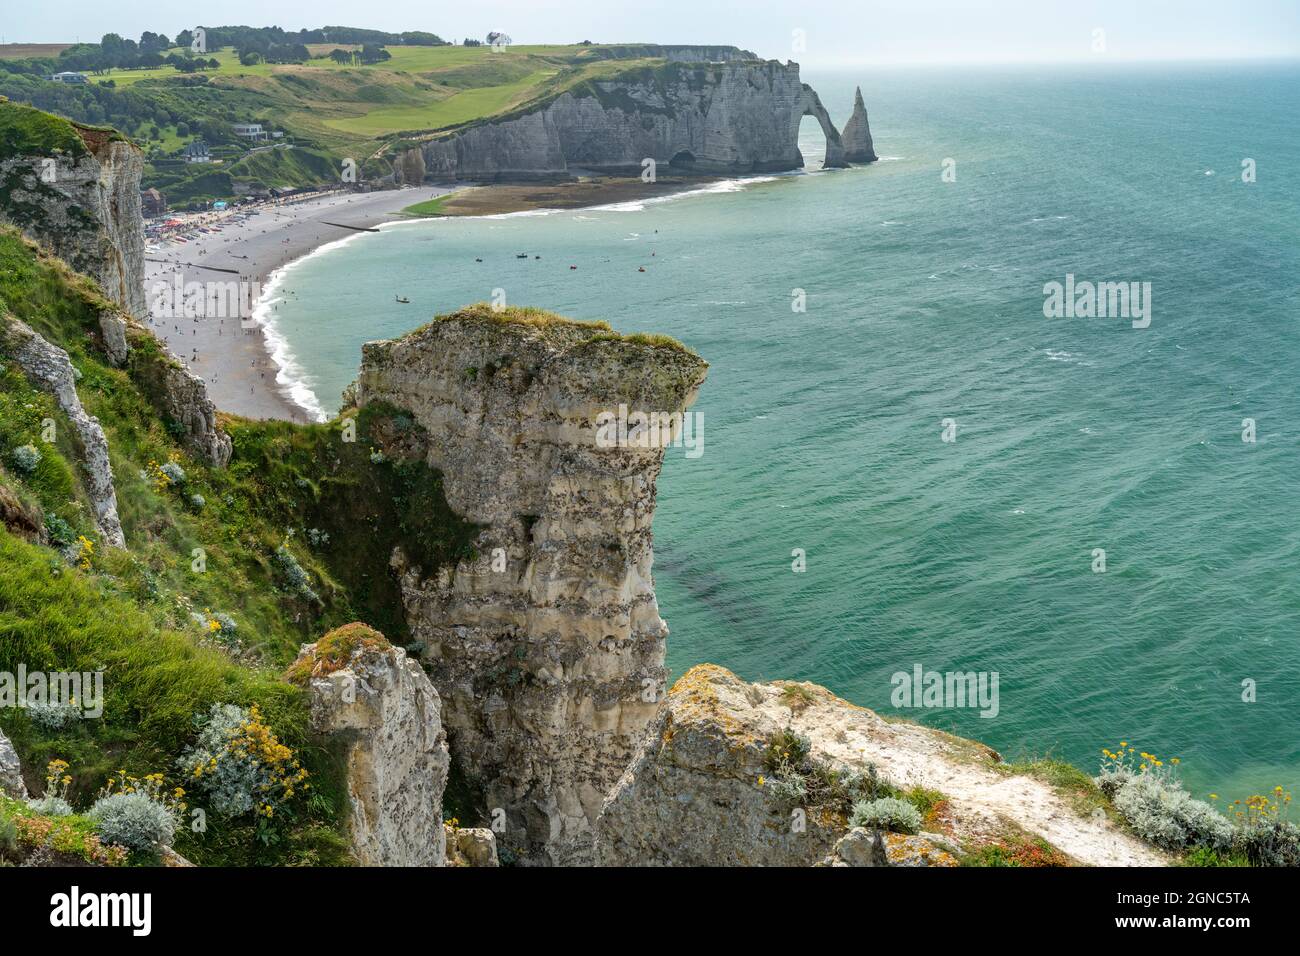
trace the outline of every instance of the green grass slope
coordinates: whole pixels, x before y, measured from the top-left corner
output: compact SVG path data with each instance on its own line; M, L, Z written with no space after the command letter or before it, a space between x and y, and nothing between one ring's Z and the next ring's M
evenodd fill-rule
M23 540L20 527L0 527L0 671L104 671L106 705L104 718L79 720L57 731L40 728L22 709L0 712L0 720L22 755L30 782L37 782L50 758L70 761L79 807L119 768L137 776L162 772L174 784L176 756L195 738L194 718L215 703L257 704L280 739L299 753L317 785L271 833L249 820L211 825L205 834L183 833L176 848L198 863L324 863L345 861L344 804L336 759L308 734L306 696L281 678L300 645L356 619L376 627L397 644L410 643L396 586L388 572L388 556L397 544L428 570L468 554L475 531L446 506L439 475L399 452L417 426L398 409L369 409L355 417L356 441L345 441L343 422L309 426L229 420L234 452L229 468L216 470L188 457L150 398L159 363L170 361L150 334L136 328L128 368L111 368L99 350L97 316L106 303L94 285L7 228L0 230L0 326L15 316L66 350L79 374L80 400L106 431L128 551L113 551L98 541L74 433L49 396L31 387L0 340L0 491L40 515L51 541L46 547ZM15 466L14 450L26 444L38 449L42 461L30 474ZM184 483L159 480L159 466L172 461L184 469ZM76 541L82 536L92 543L88 555ZM390 457L371 453L383 443Z

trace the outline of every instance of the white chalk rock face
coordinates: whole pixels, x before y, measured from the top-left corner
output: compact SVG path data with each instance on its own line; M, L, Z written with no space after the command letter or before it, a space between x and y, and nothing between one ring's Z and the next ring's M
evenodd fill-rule
M163 349L158 357L146 368L142 365L139 375L142 386L165 418L181 426L180 440L189 452L213 467L221 468L228 464L232 453L232 440L219 426L216 407L208 396L206 383L186 367L175 356ZM132 328L132 334L144 337L152 334L137 327Z
M782 681L750 684L719 666L706 664L691 669L676 682L627 769L607 799L596 825L596 862L603 865L720 866L953 866L960 848L977 849L1016 834L1044 840L1073 860L1088 865L1165 866L1165 856L1102 818L1080 814L1069 797L1040 779L1006 771L999 756L986 746L919 725L884 718L812 684ZM929 820L917 810L917 819L934 830L912 834L880 832L850 827L854 805L915 789L941 794L943 811ZM783 753L794 762L783 767L776 759ZM787 766L800 768L792 779Z
M12 744L0 729L0 791L15 799L25 799L28 795L22 776L19 758Z
M330 633L315 644L306 645L290 671L290 679L308 684L311 695L311 724L314 731L346 741L346 778L351 810L351 843L357 862L367 866L443 866L446 852L441 802L450 766L439 695L419 665L367 626L353 623Z
M424 144L426 172L435 179L551 179L568 177L570 167L640 175L648 158L660 169L725 175L797 169L804 164L798 145L800 123L805 114L817 118L826 140L826 167L846 166L840 136L812 87L801 83L798 63L729 58L729 62L669 62L626 71L616 77L590 80L515 115L487 120Z
M666 625L660 617L653 585L652 527L656 482L666 448L598 443L596 421L602 413L626 409L681 414L694 400L708 364L675 342L621 337L605 328L528 310L493 311L483 305L435 321L400 340L366 344L357 391L358 401L405 408L419 427L406 450L442 473L447 502L458 516L484 526L474 544L478 557L437 571L413 566L401 551L393 554L411 634L423 644L456 759L479 786L487 808L505 815L496 839L525 863L576 864L591 862L591 828L604 797L621 773L664 694Z
M866 109L860 87L855 90L855 98L852 114L845 126L842 135L844 150L844 159L852 163L875 163L878 158L875 152Z
M140 194L140 181L144 163L142 151L111 132L68 124L83 144L79 149L58 151L48 155L21 155L0 157L0 184L8 188L8 198L0 214L76 269L95 278L110 299L137 318L147 315L144 286L144 236Z
M51 343L18 319L10 319L0 326L0 337L28 378L39 387L51 393L76 430L84 453L83 464L86 475L85 487L94 508L97 527L106 545L120 549L126 546L120 521L107 440L98 420L85 412L76 389L76 372L67 353Z

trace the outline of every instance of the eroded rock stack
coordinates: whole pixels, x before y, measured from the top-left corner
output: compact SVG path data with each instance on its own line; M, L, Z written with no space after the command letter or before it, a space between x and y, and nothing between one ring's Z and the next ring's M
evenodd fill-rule
M361 624L351 624L327 634L317 643L305 646L289 673L290 679L308 686L311 693L311 724L315 732L344 739L347 745L346 777L351 813L350 831L354 856L365 866L443 866L447 851L442 815L442 798L448 776L448 748L442 726L440 697L419 665L375 631Z
M845 125L841 138L844 149L843 159L850 163L875 163L878 159L875 153L866 110L860 87L855 90L855 97L852 115Z
M414 638L423 643L457 761L481 787L488 809L505 811L499 841L528 862L581 863L591 860L591 828L606 793L620 776L662 696L666 626L660 618L653 588L651 524L663 447L597 447L595 419L617 408L679 414L693 402L708 365L677 343L617 336L603 326L569 321L533 310L492 311L484 305L435 321L400 340L367 344L356 392L360 404L385 403L408 410L423 433L414 451L443 474L447 502L461 517L484 526L476 542L478 558L431 574L395 553L407 619Z

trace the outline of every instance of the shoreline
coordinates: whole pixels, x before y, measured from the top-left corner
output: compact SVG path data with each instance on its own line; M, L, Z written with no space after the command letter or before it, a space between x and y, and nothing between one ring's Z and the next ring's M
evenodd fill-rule
M489 217L608 208L629 208L686 194L728 191L775 177L757 174L743 177L670 177L648 184L635 177L593 177L553 184L443 184L364 193L332 193L226 210L171 216L185 223L165 240L150 241L146 253L146 297L150 304L149 327L178 359L206 383L210 398L220 412L255 419L277 419L305 423L326 420L318 399L303 382L303 373L270 318L277 305L276 291L288 269L316 253L385 225L424 219ZM237 280L241 304L251 321L232 314L185 317L180 296L173 293L178 277L181 287L197 282L207 289ZM441 199L433 216L404 212L410 207ZM174 314L157 307L155 292L162 288Z
M281 419L304 423L317 419L312 410L293 398L295 382L285 367L285 345L265 324L267 292L275 289L277 275L287 266L336 241L360 235L358 231L404 218L402 208L449 193L450 187L424 186L367 193L341 193L167 218L184 220L185 225L169 238L147 244L145 270L146 297L151 309L146 324L174 355L207 384L209 397L221 412L257 419ZM251 324L232 313L193 317L182 314L183 303L172 292L178 281L183 286L238 282L241 306L251 310Z

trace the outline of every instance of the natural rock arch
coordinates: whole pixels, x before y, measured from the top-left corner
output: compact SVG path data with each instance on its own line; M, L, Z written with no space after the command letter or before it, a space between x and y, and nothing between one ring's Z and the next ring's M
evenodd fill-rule
M826 147L823 168L844 168L849 166L844 157L844 149L840 135L832 122L817 93L808 84L802 84L804 92L804 108L800 116L812 116L817 119L825 137Z

